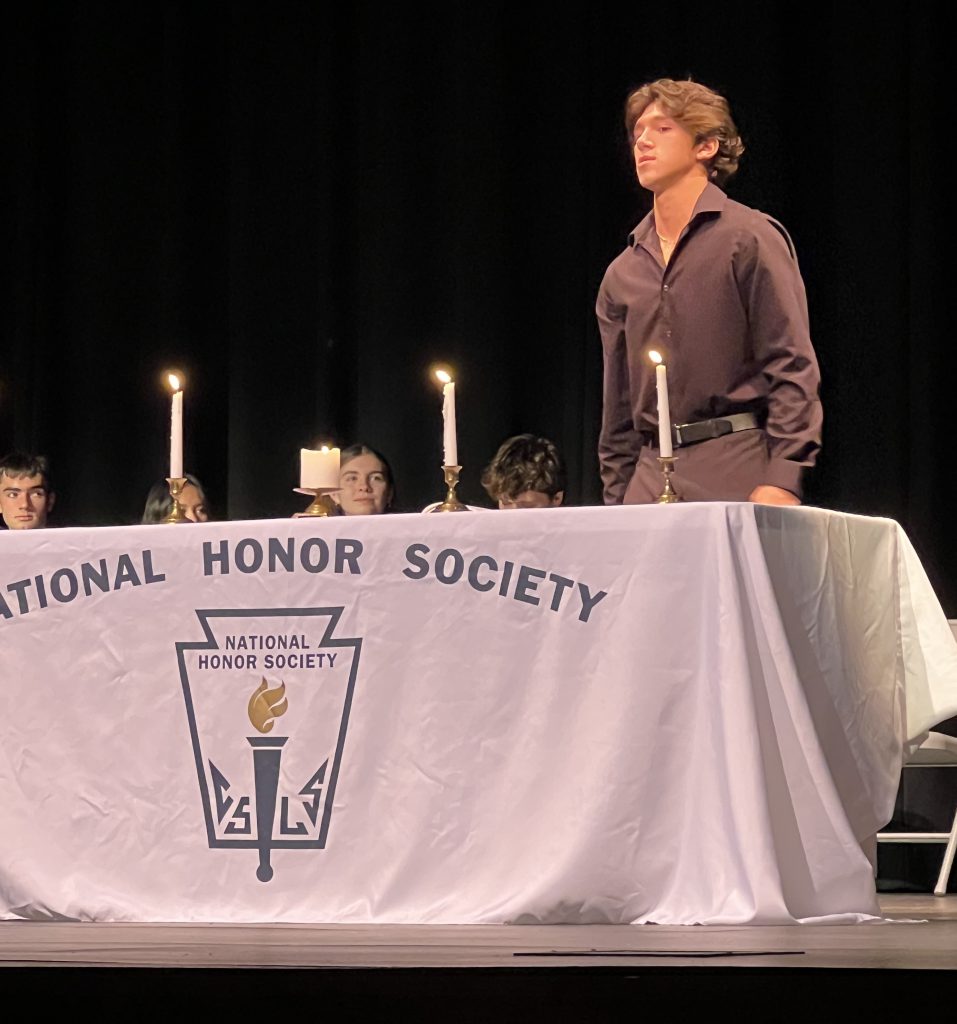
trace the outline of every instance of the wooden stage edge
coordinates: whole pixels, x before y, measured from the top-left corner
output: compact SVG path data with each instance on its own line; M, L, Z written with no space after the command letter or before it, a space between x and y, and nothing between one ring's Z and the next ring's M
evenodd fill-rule
M880 904L887 921L849 925L770 927L568 926L109 924L0 921L0 969L57 968L353 969L502 970L512 971L616 968L665 970L690 967L765 970L828 968L842 970L957 971L957 896L883 895Z

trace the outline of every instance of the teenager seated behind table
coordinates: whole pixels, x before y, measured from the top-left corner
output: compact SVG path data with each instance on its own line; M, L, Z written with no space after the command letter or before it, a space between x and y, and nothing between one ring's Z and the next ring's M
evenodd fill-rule
M204 523L210 520L204 489L199 480L191 474L186 474L187 483L183 487L179 500L187 519L195 523ZM141 521L144 524L155 524L163 522L172 510L172 501L168 482L164 480L155 483L149 491Z
M47 517L54 507L56 495L50 479L49 464L44 456L13 452L0 460L0 515L7 529L12 530L42 529L47 527Z
M566 485L566 472L562 458L555 444L550 440L530 434L522 434L510 438L502 444L483 474L481 482L490 497L497 502L499 509L558 507L562 504Z
M376 515L391 512L395 497L394 475L387 460L380 452L363 444L356 444L341 450L340 458L339 492L331 495L343 515Z

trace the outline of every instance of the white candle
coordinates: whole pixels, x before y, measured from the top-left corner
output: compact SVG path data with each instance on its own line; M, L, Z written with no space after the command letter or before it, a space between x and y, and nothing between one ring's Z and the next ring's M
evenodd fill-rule
M443 418L444 466L458 466L455 403L455 384L449 372L440 368L434 371L434 377L443 384Z
M170 478L183 478L183 392L180 380L175 374L169 374L169 383L173 391L171 407L170 448Z
M300 472L300 487L304 489L338 488L339 482L340 460L340 448L323 446L320 450L301 449Z
M672 457L673 453L671 427L671 419L666 367L660 360L656 360L656 375L659 439L660 456L665 457Z
M455 403L455 384L453 380L444 384L443 393L444 451L444 465L449 466L458 465L457 454L457 441Z

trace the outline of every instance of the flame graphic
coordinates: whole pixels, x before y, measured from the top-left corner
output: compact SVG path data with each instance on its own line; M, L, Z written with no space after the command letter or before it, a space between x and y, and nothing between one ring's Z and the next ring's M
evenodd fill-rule
M262 733L267 733L272 730L275 718L285 714L288 709L288 702L285 696L285 684L281 681L279 686L269 690L267 682L263 676L261 684L254 692L249 701L248 708L248 716L255 729Z

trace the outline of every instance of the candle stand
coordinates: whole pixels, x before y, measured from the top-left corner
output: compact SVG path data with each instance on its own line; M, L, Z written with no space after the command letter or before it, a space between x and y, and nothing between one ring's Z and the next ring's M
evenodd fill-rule
M663 490L656 500L656 503L662 503L666 504L679 502L683 499L674 488L671 479L677 457L671 456L658 456L657 460L664 476L664 485Z
M178 524L192 522L187 516L184 508L180 503L179 498L188 480L184 477L171 477L167 478L172 502L171 510L162 522L166 524Z
M336 516L340 514L339 506L332 500L331 495L342 489L338 487L330 487L308 488L300 487L293 490L297 493L313 496L313 502L298 516L305 517L319 517Z
M455 512L468 511L467 506L461 503L456 496L455 492L462 466L444 466L444 479L447 486L447 493L444 501L431 511L434 512Z

